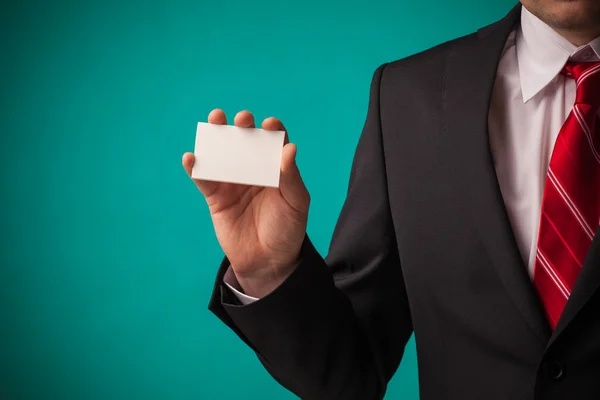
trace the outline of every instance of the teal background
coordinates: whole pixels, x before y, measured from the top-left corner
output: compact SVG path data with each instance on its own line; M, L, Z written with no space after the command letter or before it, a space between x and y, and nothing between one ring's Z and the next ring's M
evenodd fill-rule
M203 200L180 166L181 153L193 149L195 126L215 107L223 108L231 117L242 108L254 111L258 120L273 115L283 119L298 147L298 161L313 199L308 230L317 247L324 255L345 194L352 155L365 117L371 75L379 64L415 53L499 19L514 5L514 0L346 1L136 1L11 1L0 5L0 172L2 177L0 277L0 399L295 399L266 374L251 351L206 309L216 269L222 256ZM415 347L411 339L402 364L389 389L388 399L418 399Z

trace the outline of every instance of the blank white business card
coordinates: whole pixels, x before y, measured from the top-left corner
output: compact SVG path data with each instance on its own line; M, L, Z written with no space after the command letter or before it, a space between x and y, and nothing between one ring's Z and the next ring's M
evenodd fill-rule
M196 179L270 187L279 187L281 161L285 132L281 131L271 131L254 128L242 128L226 125L218 125L199 122L197 128L194 154L195 162L192 171L192 177Z

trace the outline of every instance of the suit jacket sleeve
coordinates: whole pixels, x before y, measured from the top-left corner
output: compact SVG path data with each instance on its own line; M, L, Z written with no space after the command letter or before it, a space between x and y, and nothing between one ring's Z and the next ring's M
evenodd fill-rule
M323 260L306 236L301 252L301 261L291 276L269 295L249 305L242 306L221 282L229 263L225 259L220 268L209 308L244 340L257 354L262 363L276 380L303 399L383 399L387 384L399 365L406 343L412 332L412 325L393 227L388 198L379 106L379 87L385 65L381 65L375 73L372 81L367 119L354 158L347 197L335 229L327 258Z

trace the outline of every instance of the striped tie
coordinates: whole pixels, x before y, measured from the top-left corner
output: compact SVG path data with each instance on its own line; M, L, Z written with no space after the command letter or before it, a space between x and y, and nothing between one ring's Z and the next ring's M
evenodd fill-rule
M600 108L600 63L567 64L564 72L567 76L576 80L577 87L575 104L560 131L553 150L546 179L542 208L536 260L533 281L543 305L551 328L555 328L570 295L600 223L600 118L598 113Z

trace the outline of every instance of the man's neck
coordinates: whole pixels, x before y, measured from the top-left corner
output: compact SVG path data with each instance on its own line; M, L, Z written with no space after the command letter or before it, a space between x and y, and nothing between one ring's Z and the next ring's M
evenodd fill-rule
M588 27L579 26L578 28L568 29L561 27L559 23L553 23L552 19L557 20L549 16L544 17L544 13L534 7L530 7L523 3L523 8L533 15L542 22L564 38L577 47L583 46L589 43L598 37L600 37L600 20L597 24L590 23ZM520 2L525 3L523 0Z
M552 29L570 42L577 46L583 46L589 43L593 40L600 36L600 29L595 30L597 31L580 32L569 30L563 30L552 27Z

